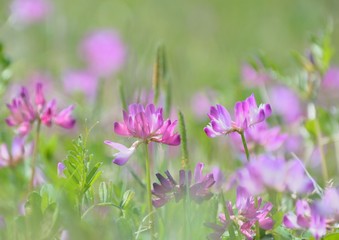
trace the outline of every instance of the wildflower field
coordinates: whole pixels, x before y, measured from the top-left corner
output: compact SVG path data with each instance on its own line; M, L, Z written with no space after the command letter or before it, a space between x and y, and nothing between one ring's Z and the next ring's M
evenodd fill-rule
M238 1L158 1L106 0L96 1L74 0L0 0L0 239L19 240L135 239L143 240L182 239L218 239L339 240L339 53L339 29L339 2L334 0Z

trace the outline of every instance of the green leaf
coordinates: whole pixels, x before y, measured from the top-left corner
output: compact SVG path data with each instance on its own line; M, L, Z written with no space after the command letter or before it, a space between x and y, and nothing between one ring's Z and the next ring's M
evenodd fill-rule
M107 202L108 196L108 191L107 186L105 182L101 182L99 186L99 196L100 202Z
M327 235L322 239L325 240L338 240L339 238L339 233L332 233Z
M133 191L129 190L127 190L124 194L121 202L120 205L121 208L124 209L128 208L129 205L134 197L135 193Z

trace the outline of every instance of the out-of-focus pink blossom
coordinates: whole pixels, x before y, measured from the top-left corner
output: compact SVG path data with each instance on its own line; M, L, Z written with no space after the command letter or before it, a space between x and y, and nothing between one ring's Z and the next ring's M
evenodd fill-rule
M98 79L95 75L86 70L76 70L74 71L70 71L65 74L63 78L63 82L65 87L65 90L69 92L79 92L84 93L86 97L90 99L94 99L97 91Z
M320 240L319 239L326 234L326 221L325 217L321 216L314 208L312 208L306 200L298 200L296 203L296 209L295 214L293 213L289 213L284 216L283 223L285 227L292 229L302 229L309 230L312 234L316 240Z
M10 8L13 21L23 25L27 25L43 21L51 12L52 8L50 1L46 0L14 0L12 3Z
M322 81L322 87L323 87L327 90L335 89L339 89L339 68L337 67L331 67L325 74Z
M301 102L299 98L294 91L293 91L287 87L283 86L276 86L271 89L268 91L270 103L275 112L276 113L281 116L284 121L289 124L301 119L303 115L303 111Z
M257 70L252 67L252 66L248 64L244 64L242 67L242 72L241 72L243 80L245 85L251 87L257 87L265 85L266 83L270 81L270 76L266 73L261 70Z
M178 121L173 122L169 119L165 120L163 118L163 108L156 108L153 104L149 104L145 107L140 104L130 104L128 111L123 111L123 122L114 122L114 132L119 135L125 137L133 137L139 139L128 148L121 144L109 141L105 141L105 144L119 151L119 152L114 155L113 163L120 165L124 165L128 160L140 143L156 142L168 145L172 145L175 146L180 144L180 135L174 132Z
M236 103L234 108L235 116L235 121L232 120L230 115L228 111L221 105L212 106L208 115L210 119L210 123L204 128L204 130L208 137L214 137L228 134L234 132L242 132L246 130L250 127L258 123L262 122L271 115L271 108L269 104L261 104L258 108L255 98L253 94L244 101Z
M248 129L244 132L247 144L247 146L250 151L258 147L262 147L267 151L274 151L281 147L287 138L287 134L283 134L278 126L270 128L266 122L261 122L254 127ZM242 144L241 135L234 133L229 135L234 143L233 145L238 149L243 152L245 151Z
M118 33L108 29L102 29L104 30L99 30L89 33L84 39L80 46L80 54L84 59L88 66L88 69L94 74L101 77L107 77L119 71L122 67L125 61L126 57L126 48L120 37Z
M41 83L37 83L35 96L33 100L30 97L28 91L25 87L22 87L21 91L18 97L14 98L10 104L6 104L11 113L9 117L6 119L6 123L11 127L15 127L19 134L23 136L29 133L31 129L34 122L39 121L43 124L49 127L54 123L62 127L67 129L72 128L75 124L75 119L71 116L73 111L73 106L70 106L58 112L55 99L47 103L44 96L43 90L43 86Z
M46 178L44 174L43 173L40 168L36 167L35 169L35 173L33 181L33 186L36 187L41 185L45 183L46 183Z
M210 191L210 189L215 182L212 172L203 176L202 172L204 167L204 163L197 163L194 173L194 182L192 185L192 176L191 171L180 170L179 175L179 184L176 182L168 171L165 172L167 178L158 173L156 175L160 183L153 183L153 187L152 194L156 197L153 201L153 206L157 208L161 207L173 198L175 198L176 202L180 201L181 199L185 197L188 191L190 199L191 199L200 204L202 201L210 199L213 195Z
M201 119L201 120L205 118L205 113L209 111L211 104L211 103L215 101L216 95L213 91L210 90L206 92L199 92L193 95L191 102L191 107L196 118Z
M24 158L32 153L32 149L33 149L31 145L26 145L25 147L24 139L19 137L15 137L12 142L11 150L10 151L6 144L1 144L0 147L0 168L5 167L13 167L20 163Z
M334 221L339 221L339 188L331 187L326 189L321 199L316 201L315 203L315 207L317 211L318 212L323 216L324 216L329 219L336 220Z
M314 189L314 183L306 173L302 163L298 160L285 161L285 159L263 155L250 162L244 167L238 170L236 174L236 180L237 184L247 190L252 195L257 195L261 193L266 189L269 189L281 192L285 191L297 194L304 194L311 193Z

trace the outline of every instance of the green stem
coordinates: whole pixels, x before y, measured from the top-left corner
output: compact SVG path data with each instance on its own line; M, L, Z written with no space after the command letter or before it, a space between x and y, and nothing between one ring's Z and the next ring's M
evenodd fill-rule
M90 211L96 207L103 206L111 206L116 208L120 210L121 210L121 207L118 206L111 202L104 202L106 203L101 203L95 204L90 207L83 213L81 218L83 219Z
M186 188L186 196L183 202L184 206L185 221L184 228L184 234L185 238L183 239L189 239L191 238L190 219L190 205L191 207L190 200L190 190L188 180L188 171L185 171L185 178L186 184L185 182Z
M255 225L256 233L256 239L260 240L260 230L259 221L256 221ZM259 208L258 202L258 198L256 196L255 199L255 207L258 208Z
M327 164L325 156L323 149L323 146L321 141L322 139L322 135L320 126L319 121L316 117L315 122L315 127L317 139L321 161L322 168L322 172L324 183L325 185L328 181L328 171Z
M231 219L230 214L227 208L226 203L223 192L221 192L220 195L221 200L226 220L227 221L229 222L228 229L230 237L230 239L236 239L236 237L234 229L233 223Z
M146 167L146 185L147 189L148 205L149 222L151 234L151 238L152 240L155 239L154 232L154 217L152 211L153 211L152 200L151 184L150 165L150 160L148 147L148 143L145 143L145 147Z
M244 133L244 131L240 131L239 134L241 135L242 143L246 154L246 158L248 162L250 159L249 152L246 141Z
M34 180L36 172L36 163L38 156L38 151L40 135L40 130L41 122L42 121L38 120L36 130L36 132L34 144L34 148L32 157L31 168L31 172L32 172L30 181L29 190L32 190L34 186Z

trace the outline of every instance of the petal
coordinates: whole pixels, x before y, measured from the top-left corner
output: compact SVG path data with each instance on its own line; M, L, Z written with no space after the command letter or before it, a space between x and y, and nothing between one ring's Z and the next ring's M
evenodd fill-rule
M115 149L119 151L118 153L114 154L115 159L114 157L113 163L114 163L121 166L122 165L124 165L129 159L134 152L136 148L135 146L137 142L136 142L129 148L121 144L109 141L106 140L104 143Z
M285 215L283 219L283 223L286 228L295 229L299 229L300 227L297 222L297 217L296 215L292 213L289 213Z
M114 132L119 135L124 136L132 136L128 130L127 126L123 123L115 122L114 125Z

